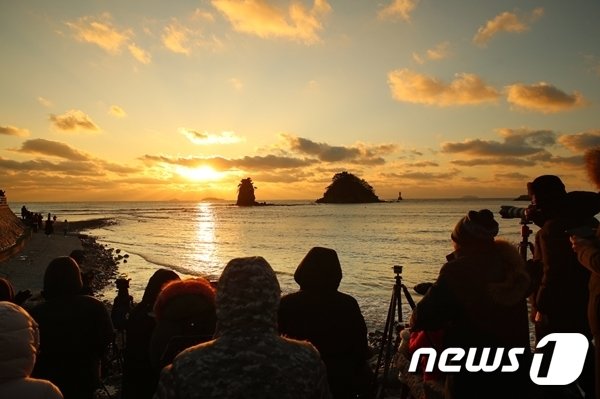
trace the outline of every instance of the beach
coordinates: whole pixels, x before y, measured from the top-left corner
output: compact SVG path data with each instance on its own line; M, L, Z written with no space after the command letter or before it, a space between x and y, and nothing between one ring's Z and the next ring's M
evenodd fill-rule
M94 237L81 233L89 230L110 224L115 222L107 219L95 219L83 221L71 222L66 236L58 225L55 234L47 235L42 232L31 233L30 238L26 239L23 248L16 254L0 263L0 276L4 277L11 281L16 291L30 290L34 299L38 297L43 287L43 278L46 267L52 259L62 256L68 256L74 250L83 250L86 259L81 268L83 273L93 271L94 277L92 284L94 292L99 291L111 281L117 273L117 264L112 254L113 250L97 243Z

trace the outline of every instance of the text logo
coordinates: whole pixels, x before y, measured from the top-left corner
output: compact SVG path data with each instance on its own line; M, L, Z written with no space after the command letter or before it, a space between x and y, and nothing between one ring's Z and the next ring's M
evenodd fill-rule
M589 345L588 339L584 335L576 333L554 333L546 336L536 345L536 352L533 357L529 374L532 381L538 385L567 385L576 380L582 372ZM492 348L481 348L481 353L478 357L478 348L464 348L450 347L441 352L437 365L439 370L446 373L460 372L463 366L469 372L493 372L499 370L503 373L515 372L520 368L519 356L525 354L525 348L511 348L506 352L508 363L503 364L505 348L496 348L495 353L491 356ZM415 372L422 358L427 357L424 372L433 372L438 352L433 348L424 347L416 350L412 356L408 371Z

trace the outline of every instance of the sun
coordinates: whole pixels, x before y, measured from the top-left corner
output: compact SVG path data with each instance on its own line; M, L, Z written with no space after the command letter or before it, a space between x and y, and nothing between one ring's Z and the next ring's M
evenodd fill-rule
M179 175L189 180L196 181L209 181L218 180L222 178L222 174L216 171L210 166L202 166L197 168L177 167L176 171Z

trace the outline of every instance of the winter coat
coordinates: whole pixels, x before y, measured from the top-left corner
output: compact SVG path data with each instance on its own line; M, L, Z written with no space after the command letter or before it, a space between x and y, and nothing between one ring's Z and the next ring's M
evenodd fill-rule
M313 248L297 268L295 278L301 287L300 291L284 296L281 300L279 312L279 333L290 338L309 341L317 348L326 366L329 385L334 398L355 398L358 393L366 393L372 380L367 362L368 354L367 328L358 303L352 296L339 292L337 289L342 277L341 267L334 250L323 248Z
M412 316L412 331L432 331L443 330L444 347L477 348L525 348L525 354L521 360L519 371L514 373L468 373L463 365L461 372L447 374L447 393L449 397L461 398L482 397L504 397L511 393L528 390L527 374L529 369L526 363L530 345L526 298L530 287L530 281L525 269L524 262L515 247L507 242L497 240L492 244L462 252L460 250L449 256L449 260L440 270L437 280L417 305Z
M0 398L39 399L62 399L63 397L59 389L49 381L29 377L33 369L39 344L39 336L37 324L26 311L13 303L5 302L0 302Z
M155 398L159 399L174 398L182 399L199 398L262 398L266 399L307 398L330 398L325 369L317 351L311 344L280 337L277 332L277 312L280 296L280 288L273 270L262 257L234 259L227 264L220 278L216 296L217 326L216 339L190 348L178 355L172 363L163 370Z
M543 271L541 283L535 294L535 306L540 313L545 316L544 324L540 326L542 335L554 332L575 332L590 336L590 326L588 319L589 284L596 290L597 281L590 281L590 272L579 263L577 256L572 250L567 229L584 226L597 226L598 222L593 216L600 211L600 195L590 192L569 192L559 206L545 211L546 219L541 228L536 234L534 258L542 263ZM591 324L597 324L592 321L597 319L597 315L593 314ZM594 304L594 297L590 303Z
M43 294L46 300L32 308L30 313L39 325L40 335L40 349L33 376L50 380L59 387L66 399L88 399L99 386L100 378L100 363L103 355L114 336L110 315L102 302L90 296L80 295L82 284L79 268L74 260L68 257L62 257L51 261L45 273Z
M577 252L577 258L580 264L587 268L591 272L589 286L588 319L592 333L596 336L600 335L600 227L598 227L596 231L596 240L589 243L589 245L582 246Z

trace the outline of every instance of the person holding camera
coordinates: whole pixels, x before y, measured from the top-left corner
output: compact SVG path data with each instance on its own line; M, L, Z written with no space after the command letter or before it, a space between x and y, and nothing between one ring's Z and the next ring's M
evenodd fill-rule
M411 331L443 331L443 346L463 349L476 348L479 354L486 348L490 348L492 355L497 348L529 348L529 331L526 299L530 289L530 280L525 268L524 261L515 247L510 243L496 239L499 227L491 211L485 209L478 211L470 210L456 225L451 235L455 251L447 257L447 263L442 266L437 279L414 309L411 319ZM527 375L529 368L522 365L515 373L488 372L469 372L463 366L459 372L445 374L446 398L485 398L528 397L530 382ZM530 357L525 353L525 362Z
M600 209L600 205L596 193L577 191L567 193L564 184L557 175L541 175L527 185L533 206L538 214L540 228L536 234L533 260L538 263L542 271L541 282L534 292L533 312L536 325L536 337L538 341L548 334L555 333L580 333L591 339L591 332L587 314L589 295L588 285L590 280L590 273L578 262L576 254L572 250L567 230L582 226L596 226L599 222L593 217ZM595 397L594 364L591 349L581 375L576 382L588 397Z
M581 228L569 231L571 245L576 255L579 262L590 271L588 313L589 324L594 338L596 374L595 377L596 397L600 397L600 228L596 228L595 232L592 228ZM597 188L600 189L600 147L596 147L586 152L584 157L588 175Z

